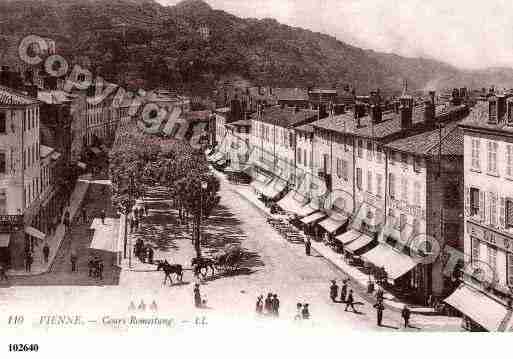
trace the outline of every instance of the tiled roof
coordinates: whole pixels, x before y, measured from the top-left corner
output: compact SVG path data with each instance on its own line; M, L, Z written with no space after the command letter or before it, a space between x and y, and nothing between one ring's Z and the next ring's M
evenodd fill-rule
M472 128L486 130L498 131L513 134L513 125L508 125L504 122L499 124L488 123L488 102L478 102L471 111L468 117L459 124L464 128Z
M264 108L261 121L266 123L275 124L282 127L295 127L299 125L302 125L309 121L309 120L314 121L317 115L317 111L313 110L301 109L296 109L288 107L281 108L280 106L273 106L275 107ZM256 120L257 115L253 113L252 118Z
M0 105L26 105L37 104L38 102L37 100L15 90L2 86L0 86Z

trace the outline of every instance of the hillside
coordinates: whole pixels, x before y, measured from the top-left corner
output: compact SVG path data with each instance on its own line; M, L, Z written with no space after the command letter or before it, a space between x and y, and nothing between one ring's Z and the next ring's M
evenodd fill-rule
M509 69L495 69L479 71L462 71L452 66L432 60L408 58L356 48L327 35L283 25L271 19L241 19L225 12L213 9L202 0L187 0L175 6L165 7L151 0L3 0L0 4L0 59L9 47L6 40L34 33L57 40L58 52L72 63L82 64L107 79L121 83L144 79L144 86L151 88L160 86L180 88L202 94L212 90L215 84L228 79L238 79L249 83L279 86L342 86L350 83L360 94L377 87L386 92L400 91L405 78L412 89L439 88L465 85L479 87L492 85L512 87L513 71ZM202 37L199 29L208 29Z

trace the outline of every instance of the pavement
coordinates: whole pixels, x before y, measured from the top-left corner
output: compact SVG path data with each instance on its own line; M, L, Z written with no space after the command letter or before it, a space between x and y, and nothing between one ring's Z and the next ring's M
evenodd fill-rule
M369 278L368 274L363 273L357 268L348 264L343 258L341 254L337 253L323 243L315 241L311 241L312 249L326 259L349 277L354 282L358 283L361 288L367 288ZM416 314L432 315L436 314L433 308L417 306L403 302L395 297L393 294L388 291L384 291L384 304L390 309L401 311L406 303L408 305L412 312ZM270 209L263 203L259 200L257 195L251 187L247 185L238 185L232 184L232 189L247 201L267 216L271 217Z
M50 271L59 249L63 241L66 237L66 230L61 220L53 234L47 236L46 242L50 249L48 262L44 261L42 250L44 243L41 243L34 252L33 255L34 261L31 268L31 272L27 272L23 269L17 270L11 269L7 272L8 276L30 276L39 275ZM66 208L69 210L71 222L75 217L78 210L81 206L83 200L87 193L90 183L90 175L85 175L78 179L69 201L70 205ZM66 212L66 209L63 214Z

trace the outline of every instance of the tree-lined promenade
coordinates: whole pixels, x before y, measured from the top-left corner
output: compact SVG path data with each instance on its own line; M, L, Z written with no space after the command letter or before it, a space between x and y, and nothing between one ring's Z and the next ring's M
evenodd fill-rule
M194 231L194 242L197 257L201 257L200 238L199 230L202 219L207 218L219 202L219 181L209 170L204 153L200 150L192 148L189 144L184 141L146 133L139 128L134 121L118 129L114 143L110 153L109 176L112 182L113 188L112 200L113 204L121 213L128 215L136 203L137 198L144 197L149 188L157 186L164 187L174 206L179 212L179 216L182 221L192 220Z

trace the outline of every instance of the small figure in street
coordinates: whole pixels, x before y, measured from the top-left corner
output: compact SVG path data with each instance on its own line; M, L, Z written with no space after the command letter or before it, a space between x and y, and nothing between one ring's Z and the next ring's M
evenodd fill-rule
M6 272L7 270L5 265L0 263L0 280L3 280L8 281L8 276L7 278Z
M347 279L346 278L343 282L340 293L340 301L342 302L346 302L347 289L348 287L347 283Z
M383 312L385 308L384 307L383 303L380 301L373 306L376 308L377 320L377 325L380 326L382 325Z
M94 275L94 269L95 265L94 263L94 259L91 255L88 262L88 276L91 277Z
M337 285L335 280L332 280L331 283L332 283L330 287L330 297L333 302L336 302L336 299L338 295L338 285Z
M305 241L305 252L307 256L310 256L311 254L311 242L309 238L308 237Z
M147 254L148 262L149 264L153 264L154 251L152 247L149 245L148 244L147 250Z
M263 313L263 295L259 295L257 298L256 305L256 313L260 315Z
M272 304L272 311L273 315L277 317L279 316L279 312L280 302L277 294L275 294L273 295Z
M102 222L102 224L105 224L106 213L104 209L102 209L100 215Z
M295 318L294 316L294 320L301 320L302 318L302 307L303 307L302 303L297 303L296 308L297 312Z
M85 224L87 223L87 211L85 207L82 207L81 211L82 219L82 223Z
M50 249L47 242L45 244L42 251L43 251L43 253L44 263L48 263L49 259Z
M268 293L268 295L264 302L264 306L265 314L268 315L272 314L272 293Z
M401 315L404 321L404 327L407 328L409 327L409 322L411 314L411 312L408 306L406 304L402 310L402 311Z
M77 263L78 257L74 249L71 253L70 259L71 261L71 271L73 272L77 271Z
M302 319L306 320L310 318L309 305L308 303L304 303L303 306L301 314L302 314Z
M383 287L378 287L378 289L376 293L376 299L378 302L382 302L384 299L384 292L382 288Z
M200 291L199 284L196 283L194 287L194 302L196 307L199 308L200 308L202 304L201 295Z
M100 280L103 280L103 276L104 264L102 259L100 258L98 262L98 276Z
M26 268L25 268L27 272L31 272L31 266L33 262L33 257L31 252L29 250L26 254L25 265Z
M131 302L128 309L130 310L128 311L132 311L136 309L135 305L133 301L131 301Z
M346 300L346 304L345 311L347 311L350 306L354 313L358 312L357 311L354 306L353 290L351 289L350 289Z
M146 309L146 305L142 299L141 300L141 301L138 307L138 310L145 311Z
M157 304L155 300L154 299L150 307L150 310L155 311L159 310L158 309Z

